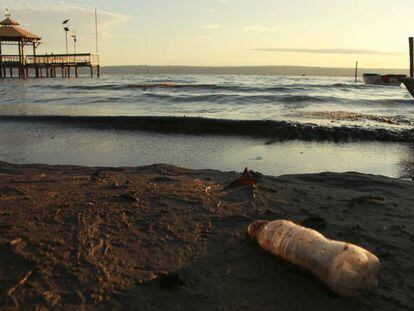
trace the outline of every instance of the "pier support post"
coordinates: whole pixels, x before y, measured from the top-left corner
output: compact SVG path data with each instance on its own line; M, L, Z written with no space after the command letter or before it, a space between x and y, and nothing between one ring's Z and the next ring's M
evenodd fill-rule
M93 66L90 66L90 70L91 78L93 78Z
M20 79L21 75L21 66L22 62L21 51L21 46L20 42L18 42L19 58L18 76Z
M33 57L34 65L35 73L35 77L38 78L38 71L36 55L36 46L35 42L32 43L33 51Z
M97 76L99 79L100 75L100 67L98 64L97 69Z

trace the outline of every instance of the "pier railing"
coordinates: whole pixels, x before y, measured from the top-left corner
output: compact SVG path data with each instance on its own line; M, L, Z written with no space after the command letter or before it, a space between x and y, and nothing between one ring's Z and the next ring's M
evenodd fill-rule
M0 62L4 64L20 64L22 60L20 56L18 55L1 55L0 58Z
M60 66L79 65L96 66L100 64L99 54L85 53L80 54L50 54L38 55L34 56L32 55L20 57L19 55L0 55L0 62L5 65L9 64L14 65L18 64L23 66L27 65L31 65L35 66L38 65L42 66L51 65Z

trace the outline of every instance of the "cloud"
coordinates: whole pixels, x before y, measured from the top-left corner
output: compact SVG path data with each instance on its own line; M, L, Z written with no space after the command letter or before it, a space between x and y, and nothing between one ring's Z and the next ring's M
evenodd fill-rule
M227 29L229 30L224 30L220 32L220 34L225 35L233 34L237 32L238 31L231 29Z
M215 9L206 9L208 10L203 10L202 13L204 14L208 14L216 12L215 11Z
M405 53L399 52L393 52L376 50L362 49L328 49L318 48L320 49L314 48L257 48L252 51L265 52L287 52L296 53L319 54L355 54L378 55L401 55Z
M260 25L250 25L245 27L244 27L243 31L247 32L260 33L267 33L274 32L278 30L278 27L271 27Z
M196 37L200 39L211 39L211 36L203 35L197 35Z
M220 27L220 25L216 24L212 24L208 25L205 25L201 27L204 29L211 30L215 29L219 29Z

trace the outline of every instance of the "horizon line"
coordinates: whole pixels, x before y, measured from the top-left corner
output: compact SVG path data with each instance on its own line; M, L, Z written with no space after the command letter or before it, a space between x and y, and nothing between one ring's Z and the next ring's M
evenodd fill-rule
M279 67L288 68L299 68L332 69L350 69L354 70L354 67L327 67L321 66L299 65L151 65L139 64L137 65L105 65L100 67L174 67L197 68L281 68ZM392 70L409 70L408 66L407 68L394 67L363 67L359 67L359 70L364 69Z

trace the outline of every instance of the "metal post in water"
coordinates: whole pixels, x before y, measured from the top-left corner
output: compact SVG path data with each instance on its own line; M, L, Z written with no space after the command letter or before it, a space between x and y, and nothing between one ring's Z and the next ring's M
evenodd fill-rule
M356 62L355 73L355 83L357 83L358 73L358 61Z
M99 53L98 38L98 15L96 7L95 9L95 32L96 48L96 53Z

